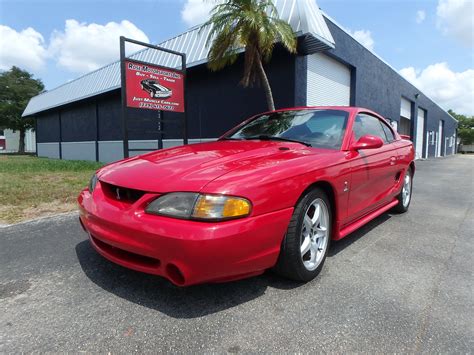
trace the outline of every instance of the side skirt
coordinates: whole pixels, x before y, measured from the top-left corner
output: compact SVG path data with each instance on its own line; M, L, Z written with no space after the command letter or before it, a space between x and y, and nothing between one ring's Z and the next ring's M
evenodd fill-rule
M344 228L339 231L339 233L334 236L333 240L340 240L361 227L370 221L384 213L392 208L398 204L398 200L397 199L384 206L374 211L358 220Z

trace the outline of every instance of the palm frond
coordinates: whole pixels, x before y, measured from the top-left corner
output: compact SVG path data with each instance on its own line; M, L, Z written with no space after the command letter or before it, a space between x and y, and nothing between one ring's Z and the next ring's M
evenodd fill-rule
M209 52L208 57L208 65L211 70L216 71L221 69L227 65L233 64L237 58L239 46L238 37L235 32L232 32L230 26L229 26L218 34L214 40Z
M206 42L206 46L210 46L208 57L208 65L211 70L218 70L235 62L240 48L245 47L244 64L244 74L241 82L243 86L251 86L259 81L264 84L269 106L273 106L273 100L267 77L261 64L270 60L275 45L278 41L291 53L296 53L296 40L291 26L279 18L277 9L272 0L227 0L218 4L212 9L210 19L201 27L200 32L205 28L210 28Z

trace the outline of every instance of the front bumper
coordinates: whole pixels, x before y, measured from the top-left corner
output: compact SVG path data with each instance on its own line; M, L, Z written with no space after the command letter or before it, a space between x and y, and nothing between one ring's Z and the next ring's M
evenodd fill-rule
M81 224L88 233L93 247L102 255L113 262L134 270L162 276L179 286L185 286L198 283L228 281L258 274L275 265L280 251L280 246L293 212L293 208L286 209L258 216L223 222L213 223L183 220L147 214L143 210L147 202L157 195L145 195L130 206L117 201L108 201L99 186L91 195L88 190L83 190L78 198Z

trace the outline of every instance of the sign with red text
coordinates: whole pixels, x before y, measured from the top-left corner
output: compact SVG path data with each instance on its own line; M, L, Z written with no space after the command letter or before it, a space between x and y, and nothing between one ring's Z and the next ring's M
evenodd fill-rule
M181 72L157 66L139 63L131 61L125 61L126 97L126 103L127 107L157 110L163 111L184 112L184 76Z

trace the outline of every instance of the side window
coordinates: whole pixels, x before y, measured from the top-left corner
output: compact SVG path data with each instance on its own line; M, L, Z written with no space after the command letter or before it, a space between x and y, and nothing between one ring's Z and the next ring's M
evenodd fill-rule
M385 124L383 122L381 123L386 136L388 141L391 142L395 141L395 137L392 130Z
M378 118L368 115L364 114L360 114L356 116L353 128L354 135L356 140L365 135L371 135L380 137L385 143L389 142L382 126L382 124Z

